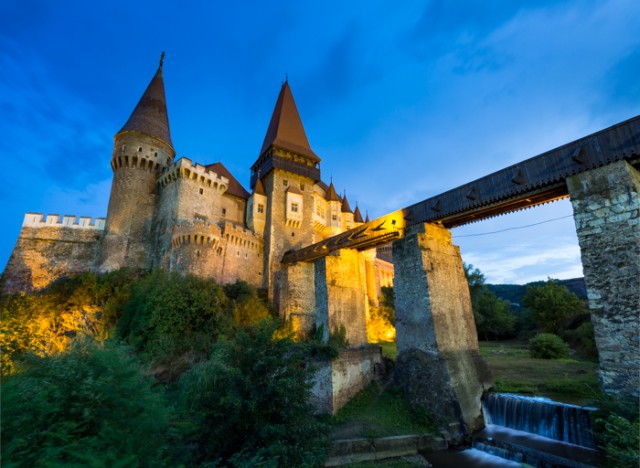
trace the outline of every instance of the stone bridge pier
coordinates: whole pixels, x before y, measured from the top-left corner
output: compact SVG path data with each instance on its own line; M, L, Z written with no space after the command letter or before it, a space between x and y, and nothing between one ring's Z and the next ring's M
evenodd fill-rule
M619 161L603 167L576 175L566 180L574 212L574 216L580 247L585 280L600 363L599 376L603 390L608 393L621 393L639 396L640 390L640 210L640 173L626 161Z
M457 246L452 245L450 232L445 228L431 224L422 224L408 227L404 238L393 242L395 314L398 355L395 373L397 382L403 387L410 404L423 408L449 422L458 422L462 424L463 432L470 433L482 427L481 400L482 393L491 386L489 370L479 354L478 343L468 284L465 277L462 260Z

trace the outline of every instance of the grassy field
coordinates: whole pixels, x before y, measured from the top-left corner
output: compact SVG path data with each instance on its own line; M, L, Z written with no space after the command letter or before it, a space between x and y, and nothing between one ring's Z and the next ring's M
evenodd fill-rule
M436 433L438 427L426 414L412 410L404 400L403 396L394 387L388 386L383 389L377 382L373 382L342 408L332 419L334 427L332 433L332 439L365 438L371 438L411 434Z
M531 394L550 397L555 400L578 404L586 404L600 393L596 374L597 362L579 359L562 359L558 360L536 359L530 357L526 342L512 340L496 342L480 342L480 351L491 370L496 382L495 391Z
M540 395L568 403L585 404L597 396L599 387L595 371L597 367L597 362L577 358L556 360L536 359L530 357L526 341L510 340L508 341L480 342L480 351L490 368L496 382L495 391ZM394 360L397 355L397 350L394 342L380 342L384 356Z

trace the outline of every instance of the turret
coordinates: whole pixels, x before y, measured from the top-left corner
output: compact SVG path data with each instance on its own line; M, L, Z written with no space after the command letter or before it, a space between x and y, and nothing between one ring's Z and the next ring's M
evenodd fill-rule
M247 203L247 226L255 233L261 237L264 236L264 232L266 220L267 202L267 198L262 180L258 179L255 184L253 192Z
M339 234L342 230L342 203L339 196L338 196L332 181L331 181L326 195L326 199L329 203L329 219L328 226L330 229L331 235Z
M105 229L98 264L99 271L108 271L123 267L144 268L151 266L150 254L152 247L151 229L156 201L156 184L157 176L172 163L175 156L170 134L163 79L163 53L156 72L130 117L120 131L116 134L111 162L113 173L113 179Z
M352 228L354 224L354 215L351 209L345 192L343 195L341 208L342 222L342 230L344 231L348 230Z
M264 186L264 190L267 198L264 234L265 247L264 270L264 286L268 288L269 296L273 298L275 276L281 268L281 259L286 251L303 247L313 243L315 232L313 224L314 194L313 185L320 180L319 158L313 151L310 146L288 82L286 80L282 85L258 158L251 168L251 188L255 188L260 180Z

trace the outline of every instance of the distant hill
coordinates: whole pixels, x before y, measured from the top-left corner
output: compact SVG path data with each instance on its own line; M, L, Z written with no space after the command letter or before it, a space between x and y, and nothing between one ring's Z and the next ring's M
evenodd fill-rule
M522 300L528 285L540 285L545 283L545 281L538 281L523 285L509 284L487 284L487 287L499 297L510 302L515 307L522 305ZM572 292L582 299L587 299L586 288L584 278L573 278L575 279L557 280L560 284L564 285Z

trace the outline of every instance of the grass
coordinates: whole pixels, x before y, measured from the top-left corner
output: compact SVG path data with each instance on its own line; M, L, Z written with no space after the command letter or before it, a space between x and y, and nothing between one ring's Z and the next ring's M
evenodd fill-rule
M567 359L551 360L530 358L526 342L514 340L495 342L480 342L480 351L496 379L495 391L509 392L547 396L556 400L569 403L584 404L598 395L599 387L595 371L597 366L596 362L578 359Z
M392 360L395 361L397 357L397 349L395 341L389 342L383 341L379 342L375 344L381 347L383 356Z
M401 392L394 387L387 387L384 391L377 382L373 382L363 390L340 410L333 418L333 427L332 436L335 439L356 438L361 437L372 438L411 434L437 433L437 426L429 416L423 412L412 410L405 401Z

